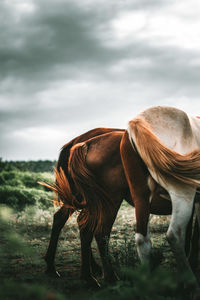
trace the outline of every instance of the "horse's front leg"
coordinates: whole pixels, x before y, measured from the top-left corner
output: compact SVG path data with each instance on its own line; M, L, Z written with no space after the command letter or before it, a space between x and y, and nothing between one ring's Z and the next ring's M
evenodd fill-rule
M186 229L192 214L193 205L195 193L195 189L191 187L184 186L179 188L176 185L176 188L170 188L169 192L172 202L172 214L169 227L167 233L167 239L170 245L176 259L178 268L181 274L187 273L188 279L185 283L186 287L193 288L198 288L198 284L196 279L192 271L185 252L185 241Z
M148 223L150 211L149 196L150 198L150 190L147 183L148 179L149 173L146 167L138 154L132 147L130 143L127 131L123 135L120 146L121 157L126 177L133 202L134 202L136 218L136 235L135 235L137 250L139 257L142 262L148 262L150 258L151 246L150 239L148 233Z
M46 272L47 274L54 275L60 277L59 273L56 271L55 266L55 257L57 246L59 236L61 231L69 217L69 215L73 213L74 211L69 209L64 206L62 206L54 215L52 228L51 233L50 241L49 244L45 257L44 256L47 265Z
M135 200L135 204L136 224L136 231L135 238L138 256L139 256L141 262L144 263L150 264L151 252L151 241L149 235L148 228L149 214L149 207L148 196L146 200L145 197L136 197Z

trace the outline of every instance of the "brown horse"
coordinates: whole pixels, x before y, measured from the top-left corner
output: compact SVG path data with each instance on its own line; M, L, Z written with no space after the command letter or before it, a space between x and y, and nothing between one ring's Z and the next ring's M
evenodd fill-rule
M72 215L75 211L83 209L84 205L80 205L82 200L81 195L77 192L75 187L73 181L69 175L68 168L68 162L71 148L76 144L82 142L91 138L97 136L114 131L124 131L120 129L104 128L96 128L85 133L75 138L63 146L61 150L57 164L56 171L57 169L56 176L57 177L55 186L50 186L52 185L39 182L44 185L57 192L58 196L58 201L61 207L54 215L49 245L45 256L45 260L47 265L46 273L53 275L60 276L60 274L56 271L55 266L55 257L59 235L70 215ZM101 270L100 266L96 263L93 257L91 249L91 238L89 233L87 233L86 229L82 230L80 227L81 251L81 256L82 260L81 269L81 278L86 280L91 283L98 284L92 274L101 274ZM58 175L62 173L62 169L64 173L64 180ZM79 216L80 219L84 212L82 212Z
M92 276L99 271L99 267L94 260L91 251L91 243L94 235L95 236L102 261L104 276L105 280L109 281L113 281L117 278L111 265L108 253L108 242L112 226L123 199L132 205L134 204L131 198L128 185L123 168L120 155L120 143L125 130L103 129L95 129L75 139L63 147L57 164L56 183L53 189L57 191L64 205L61 208L54 216L54 220L50 243L46 255L47 271L55 273L54 259L59 233L70 215L77 209L82 209L78 219L80 226L81 250L82 261L81 272L81 277L91 282L96 283L96 279ZM165 198L167 195L165 191L157 187L154 191L149 209L151 213L161 215L166 215L171 213L171 203ZM135 170L136 181L144 182L139 186L144 199L149 202L150 191L147 183L149 175L148 171L138 154L135 151L134 156L137 163ZM133 152L129 139L129 149ZM161 194L164 193L164 198ZM89 139L93 135L94 137Z

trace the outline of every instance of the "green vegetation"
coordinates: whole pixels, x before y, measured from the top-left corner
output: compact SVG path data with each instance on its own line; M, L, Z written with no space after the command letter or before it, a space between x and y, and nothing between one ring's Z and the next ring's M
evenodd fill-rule
M0 272L1 276L0 295L0 299L8 300L23 299L27 300L30 299L40 300L47 299L64 300L62 299L66 299L58 293L52 291L48 288L38 283L29 283L31 276L27 274L22 273L18 273L20 269L24 266L31 268L31 271L33 271L33 267L31 267L31 264L35 264L38 259L35 252L34 254L34 249L29 247L30 245L28 244L26 239L22 238L22 234L16 232L16 227L13 221L14 216L11 210L6 207L2 206L0 208L0 229L1 227L0 236L1 245L0 252Z
M56 161L45 160L31 161L3 161L0 157L0 168L1 172L3 170L9 171L14 170L24 171L37 172L52 172L56 164Z
M20 171L16 169L9 171L3 170L0 174L0 203L5 204L19 211L23 210L26 206L31 205L36 205L40 208L47 208L53 205L52 204L53 197L52 192L48 191L45 187L38 184L38 181L44 181L48 182L53 183L54 178L53 177L53 173L36 173L28 171L24 172Z
M155 268L151 273L146 266L140 266L136 251L134 239L134 211L128 204L123 203L113 227L110 242L110 251L113 263L120 279L115 285L106 285L101 278L98 278L103 288L96 290L89 288L84 281L79 280L80 266L80 247L79 232L76 220L77 214L73 215L64 227L59 240L56 258L56 267L62 277L58 279L48 277L45 273L45 262L43 258L47 248L49 240L54 210L52 201L53 195L45 187L38 185L37 181L54 182L53 173L29 171L27 164L24 171L18 169L10 163L10 170L3 168L0 173L0 267L0 299L8 300L23 299L49 300L84 299L96 300L103 299L129 299L154 299L158 300L165 299L188 299L188 295L184 296L182 287L179 289L178 283L181 276L176 273L176 266L168 244L165 238L165 234L169 220L168 217L154 217L151 221L151 234L153 243ZM96 261L100 263L97 247L93 240L92 248Z

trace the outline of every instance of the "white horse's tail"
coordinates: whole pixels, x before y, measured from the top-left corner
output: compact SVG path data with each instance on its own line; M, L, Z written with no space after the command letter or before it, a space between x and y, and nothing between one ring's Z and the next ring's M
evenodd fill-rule
M131 144L135 143L136 148L147 167L154 172L157 176L162 178L162 180L169 179L177 180L180 182L191 185L196 187L200 185L200 151L195 150L189 153L182 155L172 150L163 144L156 136L152 131L148 123L144 119L140 118L137 118L129 122L129 137Z

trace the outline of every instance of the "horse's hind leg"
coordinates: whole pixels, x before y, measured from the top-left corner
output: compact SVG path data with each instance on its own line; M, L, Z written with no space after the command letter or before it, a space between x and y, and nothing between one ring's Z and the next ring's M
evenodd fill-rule
M193 204L195 193L195 189L185 186L187 187L175 188L177 189L170 188L169 192L172 202L172 214L169 227L167 233L167 239L175 256L177 263L179 271L181 271L181 274L186 273L189 277L188 281L186 282L186 286L193 287L197 288L198 286L196 279L192 271L186 256L185 249L185 240L186 228L192 214Z
M56 272L55 265L55 256L58 240L60 233L65 224L69 217L69 215L73 213L74 211L69 209L64 206L62 206L54 215L52 228L50 240L48 248L45 256L45 260L47 265L46 273L54 275L60 276L58 272Z
M95 236L99 251L103 267L103 275L104 281L110 283L114 283L117 279L118 281L118 277L114 271L112 265L110 257L108 248L110 233L107 232L106 234L98 234Z
M191 251L192 243L193 229L193 225L194 211L194 207L192 213L192 214L189 221L187 226L186 229L185 244L185 248L186 256L189 257Z
M98 287L100 286L98 282L91 272L91 268L95 265L96 269L94 270L97 270L97 264L94 259L92 253L91 248L91 244L94 234L94 232L90 229L88 225L83 226L85 227L80 227L80 231L81 249L81 279L85 280L89 285L94 287ZM100 271L100 266L99 269Z
M189 222L187 226L185 244L185 252L191 267L193 271L196 271L198 266L199 250L199 228L198 221L197 217L195 213L195 209L193 207L193 211Z
M101 276L102 274L102 269L100 265L98 264L94 258L91 248L90 251L91 249L90 261L92 274L95 276Z
M198 267L199 249L199 226L198 221L195 215L194 219L195 218L194 222L194 226L191 237L191 248L190 250L188 259L191 267L194 272L197 271Z
M199 198L198 194L196 194L195 201L196 201L194 206L195 208L195 214L194 212L195 217L193 230L192 234L191 247L189 258L189 261L193 271L197 271L198 267L199 252L200 244L200 205Z
M106 216L104 219L101 232L95 234L95 238L97 243L101 259L103 268L103 277L105 282L113 283L114 282L119 279L115 272L112 266L111 259L109 254L109 250L108 248L110 235L113 224L116 218L116 216L122 201L121 202L121 199L118 201L115 200L115 206L112 207L112 211L109 211L109 216Z

